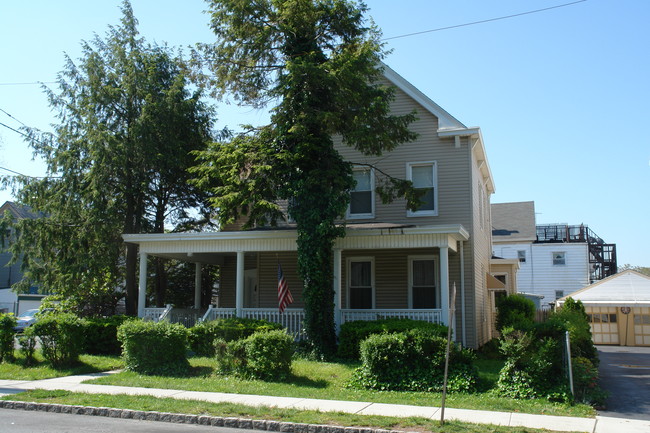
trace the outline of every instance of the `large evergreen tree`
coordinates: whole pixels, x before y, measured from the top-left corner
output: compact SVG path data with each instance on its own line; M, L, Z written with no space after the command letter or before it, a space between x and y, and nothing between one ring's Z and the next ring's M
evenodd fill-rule
M271 124L250 130L224 143L217 143L200 155L203 163L196 171L199 185L214 184L212 201L222 222L231 221L244 214L248 219L248 226L273 223L283 216L279 203L286 200L289 214L297 224L299 273L304 282L305 324L307 335L320 353L327 355L335 347L332 246L336 238L344 235L344 228L336 223L345 213L353 183L351 164L343 160L333 146L334 136L339 135L345 143L368 155L379 155L415 137L407 128L415 115L394 116L389 113L394 90L381 84L381 60L383 55L377 29L365 26L365 5L345 0L210 0L211 26L217 38L216 44L201 45L196 61L210 70L215 94L232 96L238 103L261 107L271 105ZM393 192L408 190L408 182L393 179L383 185ZM392 195L383 190L382 198Z
M58 90L47 90L50 104L59 117L53 135L28 130L34 152L46 160L49 177L45 179L20 179L19 201L45 216L34 220L22 220L16 223L18 238L12 249L23 253L26 281L37 281L41 286L76 302L79 308L87 308L101 302L119 287L125 287L127 313L135 314L137 310L137 246L123 243L121 233L162 232L167 224L185 224L192 218L185 212L188 208L205 209L203 194L187 182L187 168L195 161L190 152L203 148L211 138L212 110L202 102L200 92L188 90L191 84L183 59L166 47L148 44L139 35L130 2L123 1L121 25L110 27L104 39L97 35L91 42L82 42L83 54L77 63L66 56L66 64L58 79Z

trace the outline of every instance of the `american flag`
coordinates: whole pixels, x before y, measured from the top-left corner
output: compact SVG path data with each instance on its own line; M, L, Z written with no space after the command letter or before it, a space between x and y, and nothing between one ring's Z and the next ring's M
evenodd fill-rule
M280 263L278 263L278 290L279 312L283 313L285 309L289 304L293 303L293 298L289 289L282 270Z

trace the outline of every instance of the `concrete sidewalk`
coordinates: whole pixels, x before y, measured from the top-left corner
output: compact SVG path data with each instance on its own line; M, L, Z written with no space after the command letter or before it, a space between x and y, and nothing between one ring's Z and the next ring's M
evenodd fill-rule
M440 408L367 402L346 401L220 393L103 385L85 384L81 382L113 373L112 372L56 378L34 381L0 380L0 396L36 389L59 390L88 393L143 395L190 400L197 400L217 403L226 402L255 406L263 406L309 410L329 411L367 415L378 415L400 417L416 416L434 419L440 419ZM549 429L559 431L595 432L599 433L620 432L632 433L650 432L650 421L633 420L607 417L584 418L503 412L483 411L467 409L445 408L445 419L474 423Z

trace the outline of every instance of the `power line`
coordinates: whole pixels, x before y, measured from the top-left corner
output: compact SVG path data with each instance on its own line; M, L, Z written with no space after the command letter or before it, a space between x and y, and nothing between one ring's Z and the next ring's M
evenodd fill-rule
M10 83L12 82L6 83L0 83L0 86L6 86L15 85L13 86L20 85L33 85L50 84L54 84L58 83L55 81L47 82L42 82L39 81L35 82L18 82Z
M586 0L579 0L573 2L554 6L530 11L510 15L477 21L467 23L444 27L412 33L395 36L381 39L384 41L407 37L428 33L446 30L480 24L522 16L541 12L564 7L588 1Z
M1 107L0 110L1 111L11 118L15 120L19 123L24 126L28 126L22 122L3 109Z

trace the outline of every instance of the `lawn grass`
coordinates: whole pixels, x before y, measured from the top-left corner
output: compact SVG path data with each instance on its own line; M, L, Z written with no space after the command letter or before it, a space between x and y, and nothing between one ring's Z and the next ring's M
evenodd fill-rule
M121 357L109 356L80 355L80 364L69 368L54 369L45 361L40 353L35 354L36 362L30 366L26 366L24 357L17 350L15 362L4 362L0 363L0 379L23 380L36 380L106 371L118 369L125 367Z
M288 380L280 382L270 382L243 379L231 376L223 376L215 373L215 361L209 358L192 358L190 362L192 367L190 373L185 377L148 376L126 371L121 373L92 380L91 383L194 391L217 392L339 400L361 401L422 406L441 406L441 393L377 391L352 389L345 387L358 364L354 363L334 363L318 362L300 359L293 362L292 375ZM479 361L478 365L481 369L481 391L473 394L453 393L448 395L446 401L447 407L554 415L592 417L596 412L590 406L553 403L542 399L519 400L500 397L489 390L496 381L501 363L497 361Z
M109 407L125 409L226 417L272 420L288 422L377 428L426 432L457 433L463 432L486 433L490 432L503 433L524 433L549 432L551 431L528 428L474 424L455 421L448 421L441 427L438 420L416 417L403 418L359 415L354 414L278 408L256 407L230 403L212 403L189 400L178 400L145 396L95 394L75 393L67 391L36 390L1 398L7 400L15 400L98 407Z

